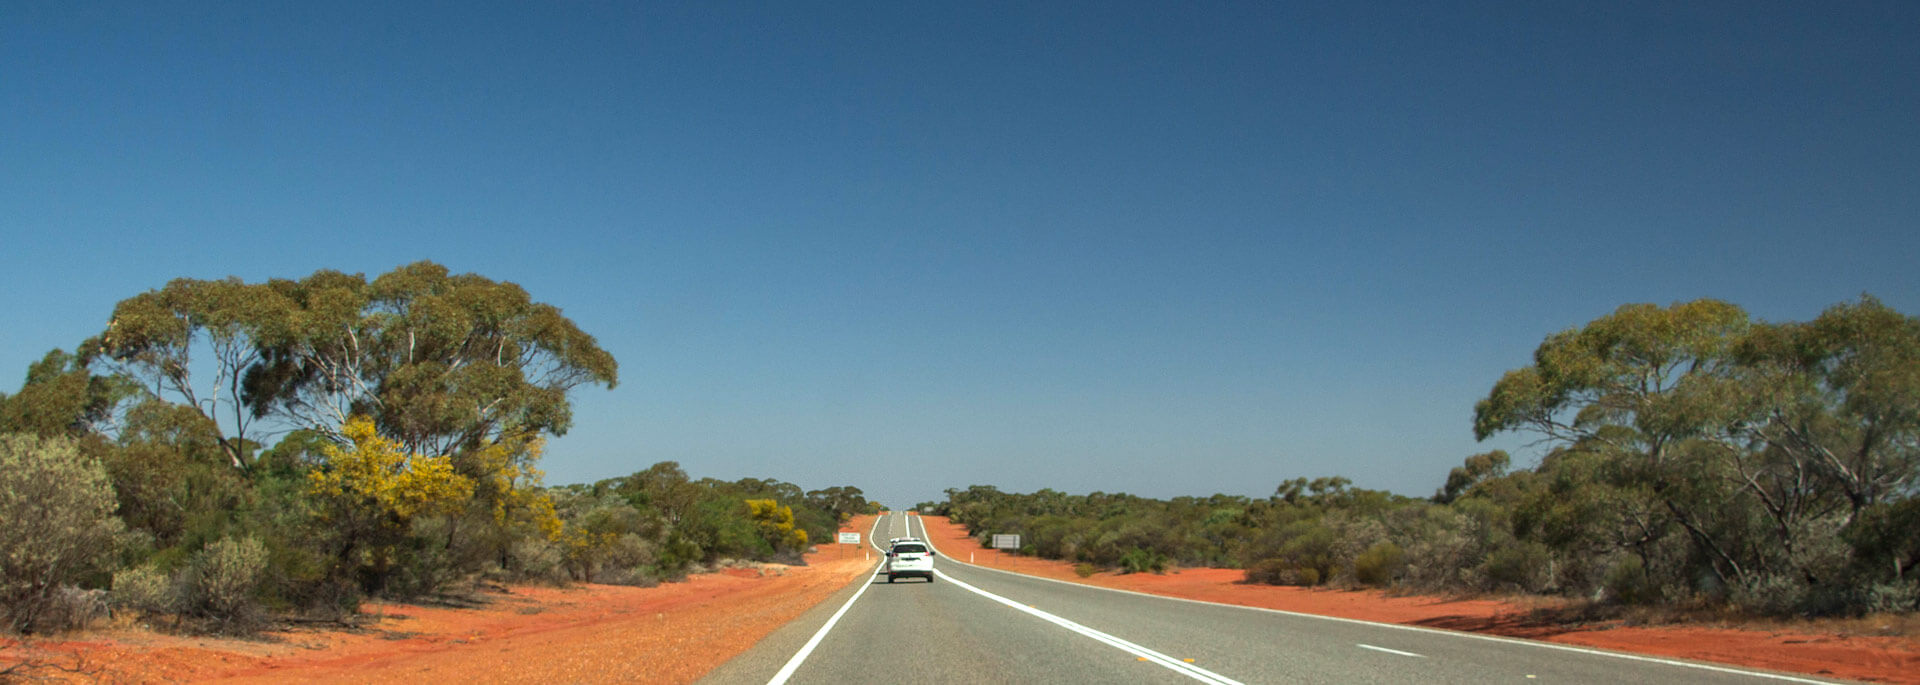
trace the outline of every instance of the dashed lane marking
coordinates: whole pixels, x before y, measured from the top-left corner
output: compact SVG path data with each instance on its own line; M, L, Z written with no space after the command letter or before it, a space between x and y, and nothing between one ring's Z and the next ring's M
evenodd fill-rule
M1361 648L1380 652L1402 656L1420 658L1425 658L1424 655L1415 653L1392 649L1361 643L1356 645Z

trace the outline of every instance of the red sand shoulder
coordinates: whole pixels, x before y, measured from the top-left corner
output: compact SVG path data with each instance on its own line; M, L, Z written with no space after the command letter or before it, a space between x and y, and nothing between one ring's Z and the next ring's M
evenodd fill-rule
M42 667L35 675L67 680L126 683L171 682L274 682L405 683L692 682L871 570L874 561L836 545L822 545L804 567L764 566L731 569L649 588L585 584L567 588L515 587L478 608L450 608L395 604L368 604L362 610L378 619L365 631L300 630L270 635L265 642L170 636L134 628L94 632L59 641L9 647L0 641L0 671L28 657L58 667L79 668L81 675ZM867 515L848 523L845 530L865 532L875 519Z
M1421 596L1391 596L1375 590L1333 590L1242 584L1243 571L1223 569L1181 569L1164 575L1100 573L1082 579L1071 563L1005 554L981 547L962 527L937 516L922 516L925 530L943 553L987 567L1084 584L1198 600L1330 616L1545 640L1560 643L1761 668L1880 682L1920 683L1920 638L1840 635L1697 626L1567 628L1528 620L1529 608L1517 602L1485 599L1461 600Z

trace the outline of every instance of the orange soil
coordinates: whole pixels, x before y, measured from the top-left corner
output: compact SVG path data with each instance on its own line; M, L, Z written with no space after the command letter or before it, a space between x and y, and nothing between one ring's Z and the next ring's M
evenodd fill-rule
M807 557L808 566L733 568L651 588L583 584L569 588L516 587L475 609L370 603L362 611L380 618L363 631L293 630L255 641L169 636L135 628L87 632L59 641L10 646L0 639L0 671L27 658L44 664L33 675L95 682L350 682L354 683L595 682L687 683L700 677L866 573L875 562L853 545L825 545ZM865 515L847 524L846 531L868 531L875 517ZM78 668L83 674L67 673L59 668Z
M1460 600L1421 596L1391 596L1376 590L1330 590L1243 584L1243 571L1223 569L1180 569L1163 575L1099 573L1083 579L1074 570L1072 563L1012 555L981 548L962 526L929 515L921 519L934 544L951 557L993 568L1084 584L1191 599L1389 623L1405 624L1526 638L1630 652L1825 676L1884 682L1920 683L1920 637L1890 637L1830 634L1816 631L1762 630L1691 625L1683 626L1633 627L1613 624L1571 627L1531 620L1529 606L1521 602L1486 599Z

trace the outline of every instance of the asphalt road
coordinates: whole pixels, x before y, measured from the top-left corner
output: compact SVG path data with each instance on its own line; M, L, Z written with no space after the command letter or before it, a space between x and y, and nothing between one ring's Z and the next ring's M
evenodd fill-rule
M1268 683L1752 683L1831 682L1804 677L1487 636L1311 616L1142 595L1035 578L973 566L951 559L942 549L933 583L908 578L889 585L880 573L830 599L708 675L704 683ZM917 517L896 513L879 519L867 542L907 535L925 538Z

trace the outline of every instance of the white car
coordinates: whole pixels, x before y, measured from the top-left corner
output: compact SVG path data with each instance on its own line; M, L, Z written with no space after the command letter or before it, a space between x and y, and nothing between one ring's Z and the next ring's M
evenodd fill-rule
M929 582L933 582L933 571L932 558L936 555L925 542L914 538L897 538L892 541L887 556L886 568L887 580L891 584L897 577L923 577Z

